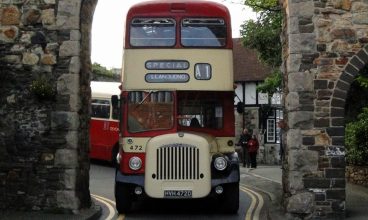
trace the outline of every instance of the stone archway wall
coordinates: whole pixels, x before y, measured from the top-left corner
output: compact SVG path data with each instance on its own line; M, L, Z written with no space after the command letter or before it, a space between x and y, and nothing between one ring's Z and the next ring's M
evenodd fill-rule
M89 189L89 159L88 155L89 141L88 136L89 118L90 80L91 65L90 60L90 35L93 12L98 0L55 0L29 1L9 0L0 2L0 155L0 209L44 210L49 211L70 211L82 209L91 205Z
M343 218L345 214L345 184L344 121L344 114L345 100L351 84L355 77L364 66L368 64L368 5L366 1L351 1L347 0L329 1L311 1L307 0L293 1L282 1L285 14L283 39L284 79L284 99L285 115L288 125L288 129L286 133L286 152L285 169L283 173L284 203L284 208L289 215L302 218Z

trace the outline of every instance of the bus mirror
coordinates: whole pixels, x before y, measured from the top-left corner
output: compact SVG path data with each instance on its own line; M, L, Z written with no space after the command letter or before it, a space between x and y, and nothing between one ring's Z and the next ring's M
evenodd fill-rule
M111 98L111 102L113 107L117 107L118 105L119 99L117 95L112 95Z
M242 114L244 111L244 107L245 107L243 102L238 102L236 106L236 109L239 114Z

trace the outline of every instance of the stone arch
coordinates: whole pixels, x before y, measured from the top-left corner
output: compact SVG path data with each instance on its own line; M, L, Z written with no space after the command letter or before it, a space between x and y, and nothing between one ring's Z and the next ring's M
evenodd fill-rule
M335 125L344 126L343 121L344 123L344 112L345 104L349 89L352 83L359 73L364 67L366 65L368 65L368 45L364 46L357 54L352 57L341 74L335 88L332 96L331 109L331 119L330 124Z
M345 130L344 111L347 95L352 82L361 69L367 64L367 36L368 22L361 17L367 16L366 8L367 4L363 1L328 1L324 2L308 1L292 1L284 0L283 4L285 11L283 42L283 57L284 61L283 68L285 85L284 89L285 101L284 105L286 112L285 117L288 123L288 129L286 133L286 153L287 159L285 163L286 168L283 173L284 195L284 205L286 212L293 216L304 218L343 218L345 214L345 166L344 139Z

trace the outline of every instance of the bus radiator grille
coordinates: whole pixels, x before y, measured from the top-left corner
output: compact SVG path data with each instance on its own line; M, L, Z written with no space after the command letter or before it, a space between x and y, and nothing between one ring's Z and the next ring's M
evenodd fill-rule
M179 144L174 145L166 145L159 147L156 151L157 155L156 174L156 180L197 180L204 176L199 173L200 170L199 165L199 149L193 145Z

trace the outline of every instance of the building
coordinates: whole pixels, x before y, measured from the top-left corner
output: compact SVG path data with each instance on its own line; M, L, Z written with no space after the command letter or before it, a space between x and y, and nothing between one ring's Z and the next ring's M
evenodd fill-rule
M258 84L262 83L266 77L271 74L271 69L262 64L258 59L256 50L248 49L242 46L240 38L234 38L233 43L234 71L234 82L236 86L235 93L234 104L237 105L240 101L244 103L244 113L241 114L236 111L236 136L239 137L243 128L247 128L257 135L260 142L260 150L258 156L258 162L265 164L280 164L280 157L279 153L280 149L280 130L277 126L277 122L282 119L281 98L281 94L274 94L269 104L268 94L258 92L256 88Z

